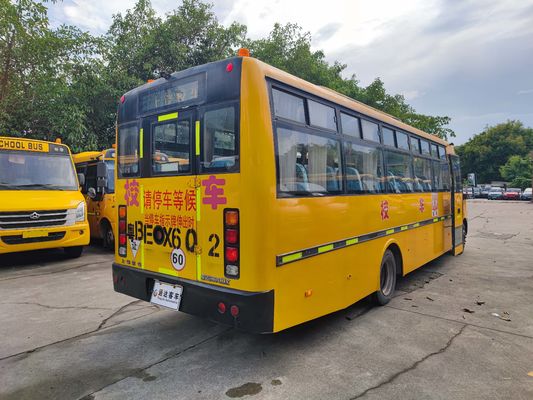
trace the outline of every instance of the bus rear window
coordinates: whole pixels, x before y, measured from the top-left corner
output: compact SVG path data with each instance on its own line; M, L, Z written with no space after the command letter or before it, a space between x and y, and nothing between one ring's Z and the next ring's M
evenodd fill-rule
M136 124L123 127L119 127L118 171L120 177L124 177L139 176L139 130Z
M219 108L209 110L204 113L203 124L202 150L201 157L201 168L203 172L210 171L222 171L233 172L238 170L238 138L236 128L236 115L235 106L231 105L226 105Z
M154 153L152 157L152 171L157 174L190 172L190 138L191 134L190 121L187 119L179 121L176 120L155 126L153 131Z

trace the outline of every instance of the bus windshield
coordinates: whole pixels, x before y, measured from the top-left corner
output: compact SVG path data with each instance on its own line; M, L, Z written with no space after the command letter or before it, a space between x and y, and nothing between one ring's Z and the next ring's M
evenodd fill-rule
M69 190L71 191L78 190L76 179L72 163L69 155L56 155L21 152L0 152L0 190Z
M105 160L105 164L107 165L107 183L106 192L109 193L114 193L115 189L114 175L115 169L115 161L113 160Z

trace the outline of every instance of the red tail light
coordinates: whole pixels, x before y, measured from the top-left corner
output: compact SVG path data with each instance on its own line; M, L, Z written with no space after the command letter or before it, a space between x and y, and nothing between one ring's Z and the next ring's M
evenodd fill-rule
M226 243L231 244L236 244L238 240L238 231L234 229L227 229L225 232L225 239Z
M233 247L227 247L225 250L226 261L230 262L231 263L236 263L238 259L238 249Z
M238 306L234 305L233 304L230 308L230 312L233 317L237 317L239 315L239 311L240 311Z
M127 209L125 205L120 205L118 209L118 214L119 218L118 225L119 241L118 252L120 256L125 257L127 254Z
M224 209L224 255L225 259L224 268L224 274L227 278L236 279L240 279L240 259L239 255L240 249L240 224L239 209Z
M226 307L225 303L221 302L219 302L217 306L219 313L224 314L226 311Z

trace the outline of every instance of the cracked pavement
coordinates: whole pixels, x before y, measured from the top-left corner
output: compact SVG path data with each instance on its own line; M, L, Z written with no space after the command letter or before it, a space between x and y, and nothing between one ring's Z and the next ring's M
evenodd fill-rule
M533 203L473 200L468 203L470 224L466 250L460 257L443 256L399 281L395 297L386 307L374 308L365 299L344 310L274 335L252 335L181 313L172 312L113 292L110 265L113 256L96 247L90 247L79 260L64 259L61 251L21 254L0 258L0 399L7 399L248 399L529 399L533 396L533 337ZM496 317L494 313L507 316L510 322Z

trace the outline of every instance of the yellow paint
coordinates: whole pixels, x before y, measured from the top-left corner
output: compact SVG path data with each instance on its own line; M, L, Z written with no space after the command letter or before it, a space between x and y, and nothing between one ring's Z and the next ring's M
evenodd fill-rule
M100 200L91 199L86 193L85 198L87 204L88 216L88 221L90 228L90 236L99 239L103 238L102 226L105 223L110 225L115 239L118 237L117 228L117 208L115 202L115 193L107 193L106 191ZM84 164L88 167L95 168L98 161L103 161L107 163L115 164L115 158L110 158L106 157L108 151L113 149L107 149L98 152L93 151L74 154L73 159L77 169L81 168ZM142 185L140 185L138 198L142 214L144 204L142 201L144 195ZM116 171L112 179L116 181Z
M158 122L162 122L170 120L177 119L178 117L178 112L174 112L174 113L165 114L161 115L158 116Z
M229 279L229 285L202 281L215 289L221 287L252 292L274 291L274 331L278 331L344 308L376 291L379 286L379 267L386 247L394 242L402 253L404 275L452 249L447 239L452 228L445 223L422 225L412 222L431 218L431 211L421 219L419 207L420 193L276 198L276 159L271 120L270 103L266 79L273 79L382 121L445 145L444 141L407 126L388 116L338 95L327 89L317 87L247 56L242 59L241 93L239 116L240 173L208 173L196 176L163 176L136 179L144 187L144 193L158 191L171 193L193 191L196 195L196 209L178 209L174 206L144 209L144 218L156 214L193 219L201 255L187 251L184 245L188 228L180 227L181 246L186 256L186 267L178 273L181 278L199 282L202 275L224 279L224 252L223 209L236 208L240 213L240 279ZM148 271L165 273L175 278L178 274L170 265L170 247L146 243L144 267ZM200 183L211 176L224 180L223 190L228 203L214 208L204 203L207 187ZM451 193L438 192L439 216L452 213L444 206L451 203ZM128 207L128 222L143 220L140 207ZM117 203L124 204L124 178L116 183ZM388 232L386 236L362 242L355 237L382 231ZM389 219L381 220L381 203L385 199L389 205ZM319 247L320 255L304 257L301 249ZM340 240L346 240L346 246L335 250L331 244ZM196 122L190 136L198 134L202 140L200 128ZM301 295L313 287L313 295L309 297ZM276 267L276 261L279 257L284 265ZM214 249L216 236L221 243ZM114 261L122 263L117 253ZM400 227L400 232L394 232L393 227ZM195 147L191 150L196 154L200 151Z
M4 137L0 137L0 151L10 150L11 151L18 151L41 152L48 152L50 143L58 147L62 147L66 149L66 147L58 145L54 143L42 141L34 140L23 139Z
M528 372L528 376L533 377L533 371L529 371L531 372Z
M87 206L84 220L70 225L60 224L54 226L29 228L30 222L25 228L0 229L0 255L7 253L43 249L79 246L86 246L89 242L89 227L87 219ZM0 195L0 213L11 213L24 212L28 215L34 212L41 213L50 210L65 210L69 213L74 213L79 204L84 202L84 198L77 188L73 190L1 190ZM24 152L39 152L41 157L48 157L47 153L50 149L56 154L54 148L62 148L65 155L69 157L74 174L74 166L69 148L63 144L34 140L30 140L7 137L0 137L0 154L8 150L15 161L24 163ZM49 235L64 232L64 236L60 239L51 241L34 241L29 243L15 244L7 244L2 240L2 236L19 236L25 239L32 239L49 236ZM56 155L48 153L51 160L55 160ZM34 165L37 170L39 165Z

